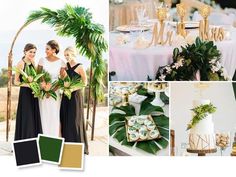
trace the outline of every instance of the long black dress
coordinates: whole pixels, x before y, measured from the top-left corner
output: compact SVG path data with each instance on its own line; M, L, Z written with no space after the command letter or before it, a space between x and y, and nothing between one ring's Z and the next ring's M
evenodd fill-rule
M15 135L15 140L19 140L24 139L37 137L39 133L42 133L42 128L40 114L39 108L38 99L34 97L34 96L31 89L27 87L20 87L18 103L16 118ZM21 82L23 81L22 76L21 74L19 77ZM24 71L25 69L26 63L24 63ZM34 67L31 63L30 67Z
M61 103L60 113L61 129L62 137L66 138L65 139L65 142L79 142L84 143L85 147L85 153L88 154L88 144L85 126L84 121L84 116L83 99L81 90L79 90L72 92L72 93L70 101L65 95L63 95ZM76 64L75 66L71 67L69 63L67 63L67 68L66 72L70 78L77 77L81 77L79 74L74 71L80 64Z

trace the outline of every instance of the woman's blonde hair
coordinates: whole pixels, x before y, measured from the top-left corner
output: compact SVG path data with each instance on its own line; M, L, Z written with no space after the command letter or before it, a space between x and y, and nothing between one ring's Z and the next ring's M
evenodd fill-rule
M75 47L70 46L68 47L63 51L66 51L70 53L75 59L77 55L77 51Z

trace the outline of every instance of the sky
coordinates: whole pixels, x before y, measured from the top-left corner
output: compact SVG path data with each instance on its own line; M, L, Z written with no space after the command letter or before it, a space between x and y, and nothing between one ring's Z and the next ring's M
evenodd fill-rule
M31 11L40 9L40 7L45 7L49 8L53 10L63 8L66 4L82 6L90 9L90 11L93 15L93 21L100 24L104 25L106 33L105 34L105 38L108 40L109 23L108 18L108 1L104 0L40 0L9 0L1 2L0 11L0 20L1 24L0 33L0 69L7 66L7 58L10 46L14 37L16 33L26 20ZM13 63L14 65L22 58L24 45L29 42L36 44L37 48L38 48L36 56L36 63L40 58L45 56L45 45L49 40L54 39L58 41L60 45L61 51L59 54L59 57L63 58L63 51L66 47L74 45L74 38L69 38L61 37L57 36L55 31L47 25L43 24L39 22L34 22L24 29L18 38L15 45L13 52ZM84 57L78 56L77 58L78 62L83 63L84 67L88 69L90 61ZM108 59L108 52L104 54L104 58Z

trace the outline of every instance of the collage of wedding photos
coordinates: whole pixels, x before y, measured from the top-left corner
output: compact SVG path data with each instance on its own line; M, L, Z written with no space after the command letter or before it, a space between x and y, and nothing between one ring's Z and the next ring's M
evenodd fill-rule
M0 31L0 157L9 157L16 167L26 167L36 165L40 165L44 162L56 165L59 169L76 170L85 170L91 161L85 162L92 157L106 157L111 160L114 156L150 157L219 156L236 156L236 2L231 0L100 0L95 4L95 0L60 0L42 1L23 0L19 1L10 0L3 2L0 8L0 16L3 26Z

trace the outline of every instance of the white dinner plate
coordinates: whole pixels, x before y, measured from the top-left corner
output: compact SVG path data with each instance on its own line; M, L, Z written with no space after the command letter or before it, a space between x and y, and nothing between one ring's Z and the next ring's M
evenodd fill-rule
M146 31L150 29L150 27L148 26L144 26L130 25L121 25L123 26L118 26L116 29L117 31L124 32L139 31Z

